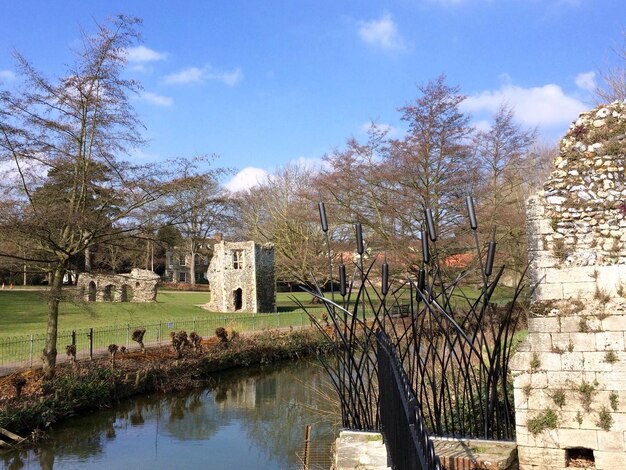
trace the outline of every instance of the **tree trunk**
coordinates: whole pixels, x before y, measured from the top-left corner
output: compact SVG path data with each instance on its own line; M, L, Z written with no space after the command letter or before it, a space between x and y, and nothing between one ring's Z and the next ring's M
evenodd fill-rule
M84 251L85 265L85 272L91 272L91 252L90 247L86 247Z
M192 285L196 285L196 278L195 267L196 253L191 251L190 256L190 265L189 269L190 275L189 283Z
M43 353L43 368L45 379L51 379L54 375L56 362L57 350L58 313L62 287L63 283L63 274L64 270L58 266L51 274L51 281L48 302L48 319L46 335L45 346Z

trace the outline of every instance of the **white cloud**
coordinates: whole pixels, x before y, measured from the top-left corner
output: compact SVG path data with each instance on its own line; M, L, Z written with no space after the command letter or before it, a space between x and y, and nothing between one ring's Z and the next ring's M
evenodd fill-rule
M0 70L0 81L11 81L15 79L16 77L15 73L9 70Z
M226 189L233 193L246 190L263 183L266 181L269 174L266 170L254 167L246 167L237 173L230 181L225 184Z
M150 92L146 91L142 91L139 95L139 99L146 102L159 106L163 106L167 107L173 105L174 102L172 98L160 95Z
M399 130L395 127L387 123L381 123L368 121L368 122L361 124L360 130L363 134L367 134L371 129L373 124L381 131L386 132L387 137L393 137L399 135Z
M478 131L487 132L491 130L492 124L487 120L480 120L478 121L473 123L474 126Z
M203 81L203 70L195 67L191 67L186 69L185 69L180 72L172 74L166 76L164 80L166 83L173 84L181 84L198 83Z
M575 80L575 84L580 88L587 91L593 91L597 88L597 84L595 80L595 72L591 71L590 72L580 73L576 76Z
M316 173L320 171L325 168L328 168L328 163L320 158L299 156L301 157L294 160L290 160L288 164L294 165L304 169L309 170Z
M141 64L151 62L165 60L167 57L167 53L158 52L142 45L137 46L126 49L126 57L129 63L137 63Z
M398 31L396 26L389 13L384 13L382 17L378 20L362 21L358 32L361 39L368 44L382 49L391 50L405 50L406 46Z
M186 84L201 83L207 80L212 80L219 81L229 86L233 86L243 79L243 74L239 68L236 69L230 72L221 71L216 69L209 65L202 68L194 67L190 67L179 72L168 75L164 78L164 82L170 84Z
M548 84L537 87L525 88L509 84L503 84L499 89L484 91L469 97L460 105L464 111L475 112L484 112L495 113L501 104L506 103L514 108L517 120L527 126L545 126L549 127L569 124L583 111L589 107L581 101L565 94L559 86L554 84Z

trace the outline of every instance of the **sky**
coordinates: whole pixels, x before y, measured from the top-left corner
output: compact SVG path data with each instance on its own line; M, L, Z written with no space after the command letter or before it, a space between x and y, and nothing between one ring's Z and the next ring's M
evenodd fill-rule
M120 13L143 18L143 43L128 51L128 65L124 75L142 82L143 91L131 101L145 126L146 145L131 156L146 161L211 154L219 155L216 165L233 169L233 177L224 182L231 191L247 187L289 162L316 165L324 155L344 146L348 138L364 139L369 122L389 126L391 136L400 137L405 130L398 109L419 97L418 87L444 73L447 85L458 85L467 98L462 106L477 127L484 128L501 103L514 107L518 123L525 128L537 127L543 142L556 143L579 113L595 106L591 91L599 79L599 71L621 64L614 51L622 47L626 38L626 0L297 0L189 0L182 2L155 0L0 0L0 87L13 88L19 81L12 52L19 51L49 78L63 76L66 65L73 63L72 50L80 44L80 30L94 31L94 25Z

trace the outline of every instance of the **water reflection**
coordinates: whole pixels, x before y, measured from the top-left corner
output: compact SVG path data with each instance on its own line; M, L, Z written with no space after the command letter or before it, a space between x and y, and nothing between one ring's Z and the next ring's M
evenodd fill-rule
M325 457L318 468L329 468L330 444L334 436L334 429L326 413L339 417L336 403L321 396L319 390L329 390L328 378L317 362L300 362L285 365L251 369L216 375L212 387L179 394L147 396L123 402L114 409L95 412L66 422L51 432L53 438L36 449L0 456L0 464L6 469L101 468L113 469L170 468L279 469L298 468L299 459L296 454L303 446L305 425L313 424L314 457Z

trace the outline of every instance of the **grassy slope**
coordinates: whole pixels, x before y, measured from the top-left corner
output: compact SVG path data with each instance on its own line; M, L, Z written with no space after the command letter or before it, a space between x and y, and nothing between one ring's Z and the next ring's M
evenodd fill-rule
M62 302L60 306L59 330L68 330L102 326L150 323L198 318L205 318L212 315L235 317L239 315L210 312L198 306L209 301L208 292L192 292L160 291L155 303L117 303L98 302L84 303ZM0 337L44 333L46 326L47 310L45 290L37 291L16 289L10 290L0 290ZM311 295L300 291L299 293L277 293L277 306L279 312L296 312L300 310L292 299L296 298L306 306L314 309L323 308L320 304L310 305ZM492 301L506 302L511 290L498 288ZM476 292L466 292L471 297L475 296ZM340 303L340 296L336 294L336 301ZM354 302L356 291L351 298ZM465 303L460 301L459 307ZM377 298L372 293L372 298Z
M78 304L70 302L62 302L60 306L59 329L66 330L93 327L104 325L123 325L127 323L139 323L163 320L188 319L212 314L196 305L208 302L208 293L160 292L156 303L88 303ZM0 336L6 336L22 334L35 334L45 332L47 309L45 291L0 290Z

